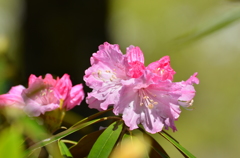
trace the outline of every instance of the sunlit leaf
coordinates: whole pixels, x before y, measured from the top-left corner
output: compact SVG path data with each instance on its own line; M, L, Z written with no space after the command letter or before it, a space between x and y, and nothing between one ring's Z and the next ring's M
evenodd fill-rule
M194 158L196 157L192 154L182 146L178 143L180 142L178 142L170 136L168 135L170 134L168 134L164 131L160 132L158 132L158 133L172 144L181 152L184 157L193 158Z
M61 155L65 158L73 158L72 154L71 153L66 145L63 141L59 140L58 143L58 144L60 151Z
M149 152L150 157L155 158L169 158L168 154L166 152L159 143L144 130L145 129L139 128L140 131L142 131L143 135L151 141L150 147L151 149L150 154Z
M99 122L109 119L108 117L104 117L104 118L97 119L87 122L77 125L71 128L64 131L53 136L43 140L33 145L29 148L29 151L32 151L38 148L42 147L55 141L62 138L79 130L83 128L93 124ZM119 119L117 116L115 119Z
M136 135L131 133L130 134L130 135L125 133L123 136L123 138L121 141L115 148L111 154L110 158L148 158L150 157L148 153L149 153L151 141L140 132L139 131Z
M122 130L122 122L118 121L111 124L99 137L93 146L88 156L88 158L107 158L110 154L120 134Z

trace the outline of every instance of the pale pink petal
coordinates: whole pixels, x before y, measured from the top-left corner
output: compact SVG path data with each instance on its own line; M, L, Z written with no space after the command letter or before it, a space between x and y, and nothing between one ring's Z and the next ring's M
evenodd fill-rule
M107 109L109 105L112 105L118 102L119 100L119 91L121 87L120 85L110 84L109 84L97 90L94 90L90 93L88 93L88 97L86 98L86 102L88 103L90 108L94 108L98 109L105 110ZM96 101L97 100L99 101Z
M160 132L164 126L167 127L171 127L176 132L176 128L173 122L178 118L181 111L178 104L178 99L181 95L182 89L182 85L177 86L169 80L163 81L156 83L152 82L151 78L152 76L146 71L142 77L134 80L132 83L126 81L122 82L124 85L120 92L120 102L114 106L114 110L115 114L119 113L123 113L123 118L126 125L133 129L137 128L136 125L141 123L144 127L147 132L153 133Z
M77 105L79 105L82 101L84 99L84 95L83 88L82 84L77 84L79 85L76 85L73 87L72 88L70 91L69 95L68 95L66 100L64 102L64 107L66 110L70 110L71 109Z
M19 86L12 87L8 93L6 94L4 94L0 95L0 107L4 107L6 106L10 107L23 108L24 104L23 98L22 98L21 94L24 89L26 88L21 85L17 85Z
M143 54L139 47L131 46L127 48L127 54L123 55L119 49L119 45L112 45L108 43L105 43L99 47L99 51L93 54L91 61L91 67L86 70L85 73L84 80L89 87L94 90L90 93L89 92L86 100L90 108L95 108L99 110L106 110L109 106L113 106L113 112L117 115L122 114L122 117L125 123L129 128L131 130L138 128L138 124L142 124L146 131L153 133L159 132L164 128L172 128L175 132L177 129L174 123L179 117L181 112L180 106L187 107L192 105L192 100L195 95L195 90L192 84L195 83L200 83L196 76L196 73L186 81L174 83L172 82L175 71L171 68L169 56L166 56L157 61L150 64L146 67L144 65L144 59Z
M193 74L186 82L186 84L195 84L193 83L198 84L199 84L199 79L197 77L198 73L197 72Z
M8 94L12 94L18 96L20 96L23 90L26 89L24 86L20 85L12 87L9 91Z
M91 62L92 66L85 71L84 81L85 81L88 86L94 89L92 93L88 93L88 97L86 99L87 103L88 103L90 108L95 108L103 110L107 109L109 105L115 104L118 101L119 95L118 91L121 86L121 80L129 78L126 74L126 66L127 62L125 58L125 57L120 50L118 45L112 45L106 42L104 44L99 46L99 51L98 51L92 55Z
M26 106L25 104L24 110L26 113L27 114L32 117L37 117L46 112L55 110L55 109L59 108L59 104L49 103L51 104L44 105L40 104L37 102L29 98L25 98Z
M145 92L143 89L147 88L145 84L142 84L142 89L139 85L141 81L134 81L136 82L132 82L132 84L125 85L120 92L121 96L119 105L114 106L114 113L123 113L123 119L125 123L129 128L131 130L138 128L138 124L140 124L140 123L144 126L145 130L151 133L155 133L161 131L164 125L163 121L165 120L161 118L161 115L156 111L159 110L155 108L158 108L153 106L150 107L142 102L142 97L150 95L146 93ZM143 93L146 95L142 96L141 91L144 91ZM135 84L133 83L138 83L137 88Z
M89 94L88 92L88 95L86 99L86 103L90 105L88 107L92 109L96 109L100 111L103 111L103 108L102 110L100 106L103 101L101 100L99 100L93 96L91 96L92 93Z
M109 42L105 42L105 43L99 46L99 51L96 52L98 53L94 53L91 59L91 65L96 64L100 61L101 62L105 62L107 64L111 64L111 65L115 63L116 64L122 61L123 59L123 55L119 48L120 47L116 44L114 45L107 43Z

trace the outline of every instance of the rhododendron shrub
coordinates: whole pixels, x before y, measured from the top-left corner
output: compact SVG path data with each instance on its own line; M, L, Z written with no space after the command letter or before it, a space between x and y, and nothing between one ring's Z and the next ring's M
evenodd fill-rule
M90 108L94 108L100 110L106 110L109 106L113 106L113 112L117 115L122 114L122 117L126 125L132 130L138 128L139 123L143 125L146 131L153 133L160 132L165 127L171 127L175 131L177 130L175 126L174 121L178 119L181 111L179 106L187 107L191 106L195 95L195 90L192 84L198 84L199 81L196 73L190 77L187 81L173 82L173 77L175 72L170 65L170 58L166 56L157 61L152 63L147 66L144 66L144 57L142 52L139 47L129 46L125 55L121 53L118 45L112 45L106 42L104 44L99 46L99 50L91 56L91 67L86 70L84 78L86 84L94 90L87 95L87 102Z
M90 60L91 66L85 71L84 80L92 90L87 96L86 101L89 107L100 111L92 115L75 122L68 127L64 127L59 130L62 124L63 118L68 124L75 120L73 112L66 116L71 116L70 120L65 117L65 113L81 103L84 98L83 86L80 84L73 86L69 75L65 74L60 78L54 79L51 74L46 74L45 77L40 76L30 75L27 88L21 85L12 87L8 93L0 95L0 129L5 131L0 133L1 142L5 145L0 145L0 151L14 150L18 146L22 146L21 150L26 149L22 154L16 157L41 157L45 154L48 157L77 157L100 158L122 156L129 154L124 149L130 147L139 146L139 142L143 142L141 152L135 151L131 152L132 155L138 155L142 157L170 157L159 143L151 134L157 133L170 142L177 148L184 157L195 157L179 144L173 137L166 133L164 129L172 128L173 132L177 130L174 122L179 118L181 111L180 106L186 109L193 105L193 99L196 92L193 85L199 83L196 72L185 81L173 82L175 72L170 64L170 56L165 56L160 59L145 66L143 53L139 47L129 46L126 50L126 55L121 52L118 45L106 43L99 46L99 50L93 54ZM65 137L73 133L78 134L77 131L91 125L105 120L109 120L109 124L99 130L88 133L78 140L68 140ZM9 155L1 155L5 152L0 152L0 157L9 157ZM109 116L109 111L113 112L113 116ZM48 150L38 150L44 147ZM21 115L15 115L20 111ZM7 135L2 136L3 133L7 133ZM1 148L6 146L6 150ZM69 144L67 147L65 143Z

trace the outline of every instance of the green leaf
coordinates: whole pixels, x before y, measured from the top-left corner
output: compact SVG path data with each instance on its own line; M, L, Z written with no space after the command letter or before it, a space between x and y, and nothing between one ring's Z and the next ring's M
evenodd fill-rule
M183 147L178 143L180 142L178 142L174 139L167 133L164 131L160 132L158 132L158 133L172 144L181 152L184 157L191 158L196 158L196 157Z
M239 20L240 20L240 10L238 9L233 10L232 8L232 10L217 17L215 17L208 22L201 26L197 29L195 31L193 30L177 38L177 43L178 41L180 45L181 44L195 41L196 40L200 39L217 31L227 27L231 24Z
M110 154L116 142L119 137L123 127L122 126L122 121L118 121L111 124L99 137L93 146L88 156L88 158L105 158L109 157Z
M6 128L0 132L0 138L0 157L3 158L18 158L25 157L23 156L24 154L23 147L22 142L23 144L23 139L20 131L18 130L20 129L15 129L18 127L16 126L12 126L8 128Z
M151 150L150 151L149 156L152 158L169 158L169 156L159 143L143 129L142 129L143 127L140 128L136 131L140 130L138 131L141 131L145 138L149 139L151 143L152 144L149 144ZM147 140L146 142L148 142Z
M37 119L35 120L32 118L30 118L27 116L20 118L18 123L22 125L24 128L24 130L25 134L36 142L36 141L40 141L48 137L49 135L47 131L44 127L45 126L40 125L37 123Z
M66 136L75 132L83 128L98 122L100 122L108 119L109 118L106 117L102 118L94 120L80 124L74 127L57 134L49 138L43 140L31 146L28 150L31 152L37 149L38 148L42 147L51 143Z
M99 112L88 117L84 119L83 119L76 123L72 126L70 128L74 127L78 125L87 121L89 121L107 112L112 110L112 108L111 108L109 109L108 109L104 111Z
M134 157L149 158L150 145L150 141L148 138L144 137L142 133L141 132L137 132L136 135L134 133L139 130L134 130L133 134L132 132L129 132L129 134L125 133L122 138L121 142L119 143L111 154L112 157L118 157L116 158L127 157Z
M104 130L98 130L100 131L96 131L84 136L84 137L81 138L77 144L70 148L70 152L72 153L73 157L87 157L87 156L89 153L93 145L96 141L99 136L101 135Z
M61 155L65 158L73 158L73 157L68 148L62 140L60 140L59 139L58 144L60 151Z

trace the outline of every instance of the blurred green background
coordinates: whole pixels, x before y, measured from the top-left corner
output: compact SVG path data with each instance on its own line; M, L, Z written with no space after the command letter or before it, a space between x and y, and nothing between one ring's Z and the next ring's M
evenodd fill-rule
M182 114L176 124L178 131L173 134L169 129L169 133L191 152L198 157L211 157L222 158L239 156L240 110L240 82L239 64L240 54L240 1L236 0L229 1L225 0L153 0L149 1L139 0L84 1L80 0L76 1L72 0L68 1L61 0L57 1L7 0L0 0L0 92L5 94L12 85L21 84L26 84L29 74L43 75L47 73L51 73L60 76L64 73L69 73L74 84L81 82L85 69L89 67L89 61L91 54L97 50L99 45L106 41L119 44L123 52L130 45L140 46L145 55L146 65L166 55L170 55L172 68L177 72L173 81L187 80L195 72L199 73L200 84L195 86L197 91L192 112L182 109ZM163 139L158 138L171 157L181 157L178 151ZM96 111L86 109L88 105L84 104L74 109L81 115L87 115ZM86 92L91 90L85 88Z

